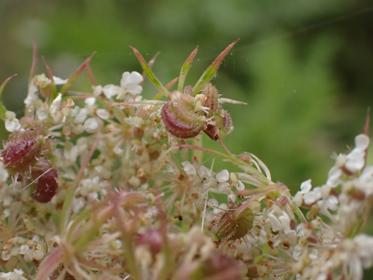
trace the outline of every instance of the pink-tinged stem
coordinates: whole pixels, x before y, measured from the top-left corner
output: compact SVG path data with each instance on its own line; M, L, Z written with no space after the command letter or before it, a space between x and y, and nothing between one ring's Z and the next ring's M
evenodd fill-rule
M64 251L62 247L57 247L59 248L54 249L41 263L39 266L38 271L36 275L35 280L48 280L50 275L55 271L62 262L64 257Z

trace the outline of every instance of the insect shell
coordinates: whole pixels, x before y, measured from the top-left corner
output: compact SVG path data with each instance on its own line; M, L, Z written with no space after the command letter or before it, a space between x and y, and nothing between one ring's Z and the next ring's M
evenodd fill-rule
M215 223L215 233L219 241L232 241L243 238L249 231L252 227L254 219L254 215L248 204L249 203L243 203L238 207L232 210L228 210L223 213L218 219Z
M200 94L194 96L189 88L187 86L183 93L177 91L170 93L169 100L162 108L161 117L166 129L173 135L179 138L191 138L196 136L203 130L212 140L218 140L222 133L228 134L232 129L232 121L228 112L222 109L218 101L219 95L217 90L212 84L208 84Z

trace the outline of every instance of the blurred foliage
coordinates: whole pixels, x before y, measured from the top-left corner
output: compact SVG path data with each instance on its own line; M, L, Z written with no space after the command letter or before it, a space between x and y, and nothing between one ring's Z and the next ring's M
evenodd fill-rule
M254 1L246 0L218 1L214 0L198 1L143 0L133 1L105 0L73 0L45 1L0 0L0 80L13 73L20 73L18 79L9 85L5 99L8 108L21 114L27 83L28 71L31 61L31 41L37 42L41 53L59 76L65 77L90 53L98 51L92 64L100 84L119 82L120 72L140 68L127 45L135 45L149 58L160 51L154 70L163 81L169 81L177 75L179 66L193 47L200 45L200 54L194 65L191 79L195 79L219 51L230 42L239 37L241 41L224 63L216 81L224 96L246 101L248 106L228 105L237 130L225 140L235 153L246 150L260 156L273 171L274 178L287 183L296 189L302 180L312 177L316 184L322 182L326 175L327 168L332 164L330 153L344 150L347 144L352 144L353 136L361 131L367 108L373 103L371 74L373 70L373 5L366 0L303 0L295 1L285 0L280 3L269 0ZM146 94L152 94L155 90L147 83ZM207 139L208 145L215 145Z

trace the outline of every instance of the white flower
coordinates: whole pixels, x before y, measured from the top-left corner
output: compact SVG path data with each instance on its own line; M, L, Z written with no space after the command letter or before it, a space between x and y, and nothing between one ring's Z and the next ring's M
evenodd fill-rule
M103 91L103 87L100 85L96 85L98 86L94 86L92 87L93 91L92 94L97 97L100 96Z
M182 165L184 170L187 175L191 176L195 176L197 173L197 172L193 164L192 165L189 161L186 161L182 162Z
M28 280L24 277L23 276L23 271L20 269L16 269L12 272L0 272L0 280Z
M369 196L373 194L373 166L369 166L365 168L360 176L357 180L356 183L356 187L363 191L367 196Z
M121 79L120 84L126 93L130 93L136 95L141 93L142 91L142 87L140 84L143 80L143 78L141 74L135 71L131 72L124 72Z
M219 183L224 183L228 181L229 179L229 174L228 170L225 169L216 174L216 179L218 182Z
M357 149L365 151L368 148L370 140L368 136L364 134L360 134L355 137L355 145Z
M65 159L69 162L74 163L76 160L79 154L79 151L77 146L75 145L69 149L66 147L63 151Z
M6 111L5 116L5 127L7 131L12 132L18 131L22 128L20 122L19 124L19 120L16 117L15 113L10 111Z
M72 208L74 213L76 213L80 211L85 205L85 203L86 203L84 198L80 197L78 198L74 198L73 202L73 206Z
M345 166L350 172L355 173L359 171L364 167L365 163L365 159L366 151L369 145L369 138L366 134L361 134L355 137L355 148L346 156L345 161L346 159Z
M362 234L359 234L361 235L357 235L354 239L354 241L358 248L357 252L364 268L368 268L372 266L373 264L373 237Z
M312 188L311 180L310 179L305 181L301 184L300 189L293 198L294 203L298 206L301 206L303 202L304 196L305 194L309 193Z
M96 132L100 125L97 118L93 117L92 117L90 118L89 118L85 121L83 126L86 132L91 133Z
M337 185L339 181L342 174L342 173L341 169L337 167L334 167L329 171L328 176L327 182L326 184L333 187Z
M77 114L75 117L75 122L79 124L83 123L87 117L88 113L88 109L87 108L83 108L75 107L74 110L75 112L76 110Z
M0 161L0 182L5 182L7 179L9 175L2 161Z
M110 115L108 111L105 109L100 109L102 108L98 109L97 109L96 113L98 117L99 116L101 119L105 120L109 119Z
M42 121L47 119L48 117L48 108L42 107L38 107L36 110L36 115L38 120Z
M27 107L31 106L35 101L38 98L36 92L37 94L37 88L32 81L29 85L27 97L25 98L24 103L26 106Z
M346 160L345 166L350 172L355 173L359 171L364 167L365 161L365 151L361 149L355 148L347 155Z
M268 215L268 219L273 232L279 232L282 228L281 222L279 220L274 214L270 213Z
M337 210L337 207L339 202L337 198L333 195L329 196L325 199L325 207L330 210L333 211Z
M66 79L62 79L58 77L54 76L53 77L53 81L55 85L62 85L67 83L69 81Z
M50 106L50 112L52 116L56 115L59 111L60 113L62 100L62 95L60 92L58 95L53 101Z
M85 104L90 107L94 105L96 101L96 98L94 97L90 97L85 99Z
M300 193L305 194L309 192L312 188L311 180L310 179L305 181L301 184L300 189Z
M198 175L202 178L206 178L210 177L212 172L211 172L210 168L209 170L206 166L201 165L198 169Z
M322 193L320 188L318 187L316 188L315 188L311 191L307 193L303 196L304 202L306 205L310 205L317 201L318 200L322 197Z
M44 88L51 84L51 80L48 78L47 78L45 74L40 74L42 75L38 75L34 77L33 82L35 86L42 88Z
M129 117L124 120L131 126L136 127L141 127L144 121L142 118L135 116L131 117Z
M121 94L123 91L123 89L121 87L114 85L111 84L109 85L104 86L102 90L105 96L109 99L110 99Z

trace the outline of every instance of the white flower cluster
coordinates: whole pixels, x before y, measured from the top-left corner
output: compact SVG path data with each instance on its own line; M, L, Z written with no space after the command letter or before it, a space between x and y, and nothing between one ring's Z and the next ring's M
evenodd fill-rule
M9 260L11 258L19 255L23 256L23 257L26 262L30 262L34 260L41 261L44 257L46 253L46 247L44 243L40 238L41 237L34 235L32 239L28 240L22 237L14 237L6 241L2 248L1 255L1 259L5 261Z
M124 72L120 82L120 86L115 85L111 84L103 86L98 86L94 88L94 95L97 96L102 93L109 99L115 98L119 100L127 100L129 96L134 97L142 92L142 86L140 85L143 81L142 75L137 72L133 71L134 72Z
M271 174L263 162L251 153L233 154L223 145L223 152L200 146L198 142L181 139L184 134L171 134L172 127L166 128L167 100L145 100L141 97L143 77L137 72L124 72L118 85L93 85L91 93L69 90L72 80L38 75L31 80L26 101L25 117L18 119L13 112L6 112L4 118L6 129L19 137L16 143L0 161L0 236L1 261L6 265L0 279L37 279L74 277L80 279L247 279L361 279L363 269L373 266L373 238L359 234L368 215L373 193L373 167L366 164L369 139L364 133L356 137L355 146L347 155L339 154L324 185L313 187L310 179L302 183L298 192L293 196L284 184L272 181ZM194 118L193 110L178 110L176 104L169 125L195 132L188 122L179 122L173 118ZM209 152L214 158L211 164L218 158L229 161L234 166L233 170L208 168L209 161L200 156ZM207 108L208 95L201 94L196 97L198 109L205 114L216 105L213 101ZM13 157L21 165L9 167L5 161ZM39 176L40 169L46 165L49 169ZM202 126L200 132L213 133ZM27 273L16 269L28 267ZM56 193L51 191L51 186L57 187Z
M28 279L23 276L24 274L24 272L20 269L16 269L12 272L0 272L0 280L26 280Z

